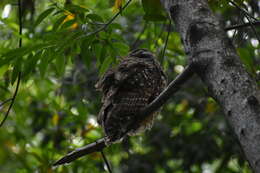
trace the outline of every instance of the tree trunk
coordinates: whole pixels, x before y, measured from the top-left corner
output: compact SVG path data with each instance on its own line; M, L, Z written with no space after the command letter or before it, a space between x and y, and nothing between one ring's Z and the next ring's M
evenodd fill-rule
M190 62L195 63L196 71L208 89L209 94L220 104L225 114L226 118L233 129L238 139L248 161L251 167L256 173L260 173L260 92L255 80L248 74L241 62L231 42L227 37L225 32L218 19L213 14L205 0L161 0L162 4L170 15L174 23L177 30L180 34L187 54Z

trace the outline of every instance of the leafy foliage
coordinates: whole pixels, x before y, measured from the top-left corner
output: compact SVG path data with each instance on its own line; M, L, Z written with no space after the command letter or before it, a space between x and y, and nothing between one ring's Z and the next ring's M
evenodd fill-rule
M171 81L187 62L181 40L173 25L166 50L165 57L161 57L169 23L168 18L157 0L150 1L146 0L132 2L124 11L119 10L124 3L120 0L112 1L99 0L86 1L80 0L70 1L54 0L50 2L44 1L23 1L23 36L18 35L17 7L12 4L17 2L4 0L0 2L0 14L7 13L8 5L12 7L7 17L0 17L0 87L1 103L9 98L13 92L19 71L22 71L22 84L17 96L17 100L7 121L0 131L0 172L85 172L89 170L93 172L105 172L104 165L100 153L94 153L69 165L56 168L49 166L58 158L72 149L94 141L102 136L102 130L96 125L96 116L100 107L100 95L93 89L98 77L104 73L109 67L113 66L132 49L138 47L150 49L156 53ZM208 95L199 78L195 77L165 105L152 130L142 135L125 139L122 144L116 144L105 150L115 172L180 172L191 172L196 173L209 171L219 173L250 172L249 167L218 105ZM259 41L252 28L248 27L235 31L227 31L249 73L256 76L260 69ZM221 14L227 26L240 23L244 18L244 14L224 0L219 1L209 0L210 5L214 11ZM235 1L243 8L259 19L259 7L254 0ZM114 8L118 8L121 15L111 24L104 27L115 14ZM8 103L0 107L0 119L6 110ZM22 48L17 48L19 37L23 38L23 44ZM260 30L258 26L255 31L259 35Z

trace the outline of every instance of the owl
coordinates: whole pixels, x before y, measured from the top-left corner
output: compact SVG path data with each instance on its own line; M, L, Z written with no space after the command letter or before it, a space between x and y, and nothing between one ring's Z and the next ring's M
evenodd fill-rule
M102 101L102 105L98 117L98 122L104 130L105 136L105 143L108 145L119 141L128 135L135 135L147 129L150 129L153 123L154 118L158 112L154 112L145 119L141 121L138 121L138 113L157 97L167 85L167 78L155 56L155 55L146 49L137 49L127 54L129 55L122 59L118 66L107 70L103 77L99 80L95 86L103 94ZM129 130L133 124L135 124L133 129Z

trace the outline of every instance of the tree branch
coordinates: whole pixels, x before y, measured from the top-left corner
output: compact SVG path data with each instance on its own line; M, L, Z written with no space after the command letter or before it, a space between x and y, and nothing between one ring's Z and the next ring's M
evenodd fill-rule
M227 31L235 29L239 29L245 27L247 27L253 25L258 26L259 25L260 27L260 21L256 21L254 22L249 22L242 24L235 25L231 26L225 28L225 31Z
M177 30L182 38L185 52L189 53L190 62L196 62L196 72L200 77L203 82L208 89L208 93L219 103L225 115L226 120L227 120L235 133L238 140L253 171L259 173L260 171L260 113L260 92L255 79L250 76L246 70L232 43L228 38L217 17L212 12L206 0L191 0L187 1L179 0L161 0L166 10L171 16Z
M96 152L102 151L102 149L106 147L104 140L104 138L102 138L98 140L97 141L80 148L77 149L69 153L65 156L60 159L53 164L53 166L61 165L67 163L69 163L77 159L78 158L91 153Z
M136 127L139 123L145 119L152 113L159 109L162 105L166 103L169 98L180 89L180 88L187 80L191 78L194 73L194 69L193 64L189 64L184 70L184 71L175 78L160 95L145 108L142 110L138 116L138 122L135 122L129 126L132 128L127 129L126 133L130 131L131 129L136 128ZM98 140L81 148L79 148L71 152L54 163L53 166L61 165L66 163L70 163L78 158L91 153L101 151L106 147L104 140L104 138L102 138Z

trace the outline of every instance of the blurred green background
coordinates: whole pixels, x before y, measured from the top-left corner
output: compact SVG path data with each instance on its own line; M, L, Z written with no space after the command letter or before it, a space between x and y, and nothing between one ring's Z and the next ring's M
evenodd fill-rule
M17 80L18 72L22 71L21 85L14 105L6 122L0 129L0 173L50 173L54 172L75 173L88 172L92 173L107 172L100 153L95 153L82 158L68 165L52 168L51 164L56 160L73 149L90 143L103 136L102 131L95 120L101 106L100 99L101 95L95 90L94 85L106 69L117 64L121 57L125 56L130 50L138 47L151 49L157 56L169 78L169 81L173 80L183 69L188 62L179 36L173 23L169 28L168 16L158 4L158 0L148 1L133 0L127 8L103 31L93 34L115 15L120 9L120 4L126 2L107 0L50 0L46 1L34 0L22 0L23 47L18 49L19 33L17 0L0 0L0 101L3 102L12 96ZM225 119L220 107L209 95L206 88L198 77L194 76L164 106L152 129L139 136L129 138L104 150L115 173L251 173L250 169L231 129ZM231 30L227 33L237 49L242 61L250 74L256 78L260 68L260 46L256 34L260 35L259 27L252 28L247 27L236 30ZM225 0L208 0L212 9L220 18L224 26L229 26L249 21L243 12L231 5ZM235 1L242 8L259 20L260 3L256 0ZM10 102L0 106L0 120L2 120ZM164 57L161 57L169 29L170 35Z

